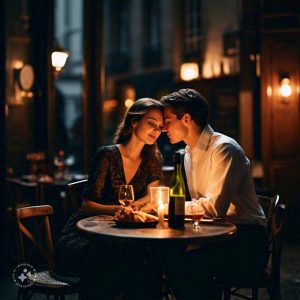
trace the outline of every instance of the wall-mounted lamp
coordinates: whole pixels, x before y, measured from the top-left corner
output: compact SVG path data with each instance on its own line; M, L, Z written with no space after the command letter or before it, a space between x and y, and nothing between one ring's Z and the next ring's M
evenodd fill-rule
M57 72L60 72L65 65L67 59L69 55L69 53L67 52L62 48L58 46L56 46L51 55L52 66L54 67Z
M199 67L198 63L192 62L190 63L183 63L180 68L180 76L183 81L189 81L195 79L199 77Z
M280 94L284 100L285 99L286 99L291 96L292 92L291 82L290 78L286 77L285 77L281 79L280 86Z

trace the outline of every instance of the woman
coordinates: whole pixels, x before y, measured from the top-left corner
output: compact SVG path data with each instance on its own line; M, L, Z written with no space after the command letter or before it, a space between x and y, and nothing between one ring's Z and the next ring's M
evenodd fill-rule
M163 126L163 109L161 103L151 98L143 98L136 101L128 111L116 132L113 145L100 147L97 151L91 163L87 186L83 194L82 209L72 216L65 226L55 248L56 273L63 275L79 275L83 281L83 293L87 298L108 299L115 297L118 291L117 286L123 291L128 287L128 291L132 290L129 285L134 281L139 288L144 284L139 281L141 276L135 274L146 271L150 275L149 266L144 264L147 249L132 249L123 244L117 249L106 243L90 240L80 234L76 228L76 223L81 219L89 215L96 215L100 214L113 215L122 209L118 201L119 186L123 184L133 184L136 201L132 205L135 209L139 209L149 202L150 198L149 191L149 186L158 186L162 176L162 158L156 144L156 140L160 134ZM129 298L134 299L135 295L130 294ZM129 267L130 274L126 273Z

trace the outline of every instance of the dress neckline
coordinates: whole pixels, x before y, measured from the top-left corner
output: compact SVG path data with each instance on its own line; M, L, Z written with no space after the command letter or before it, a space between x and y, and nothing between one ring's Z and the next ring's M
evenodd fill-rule
M116 150L117 151L121 164L122 173L123 179L125 184L132 184L132 183L137 176L138 172L139 173L144 161L143 156L140 163L135 173L129 182L127 183L125 174L123 162L122 155L118 146L116 145L115 144Z

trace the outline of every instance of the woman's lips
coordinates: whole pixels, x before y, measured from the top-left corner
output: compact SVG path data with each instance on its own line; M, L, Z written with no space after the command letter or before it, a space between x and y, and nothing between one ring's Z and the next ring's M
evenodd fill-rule
M155 141L157 137L155 136L149 135L150 139L154 140Z

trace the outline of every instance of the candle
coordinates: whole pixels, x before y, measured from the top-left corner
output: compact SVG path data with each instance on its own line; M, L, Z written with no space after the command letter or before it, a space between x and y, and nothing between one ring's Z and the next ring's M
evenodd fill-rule
M163 202L161 198L159 198L158 201L158 207L157 211L158 215L158 226L160 227L164 227L164 206Z

